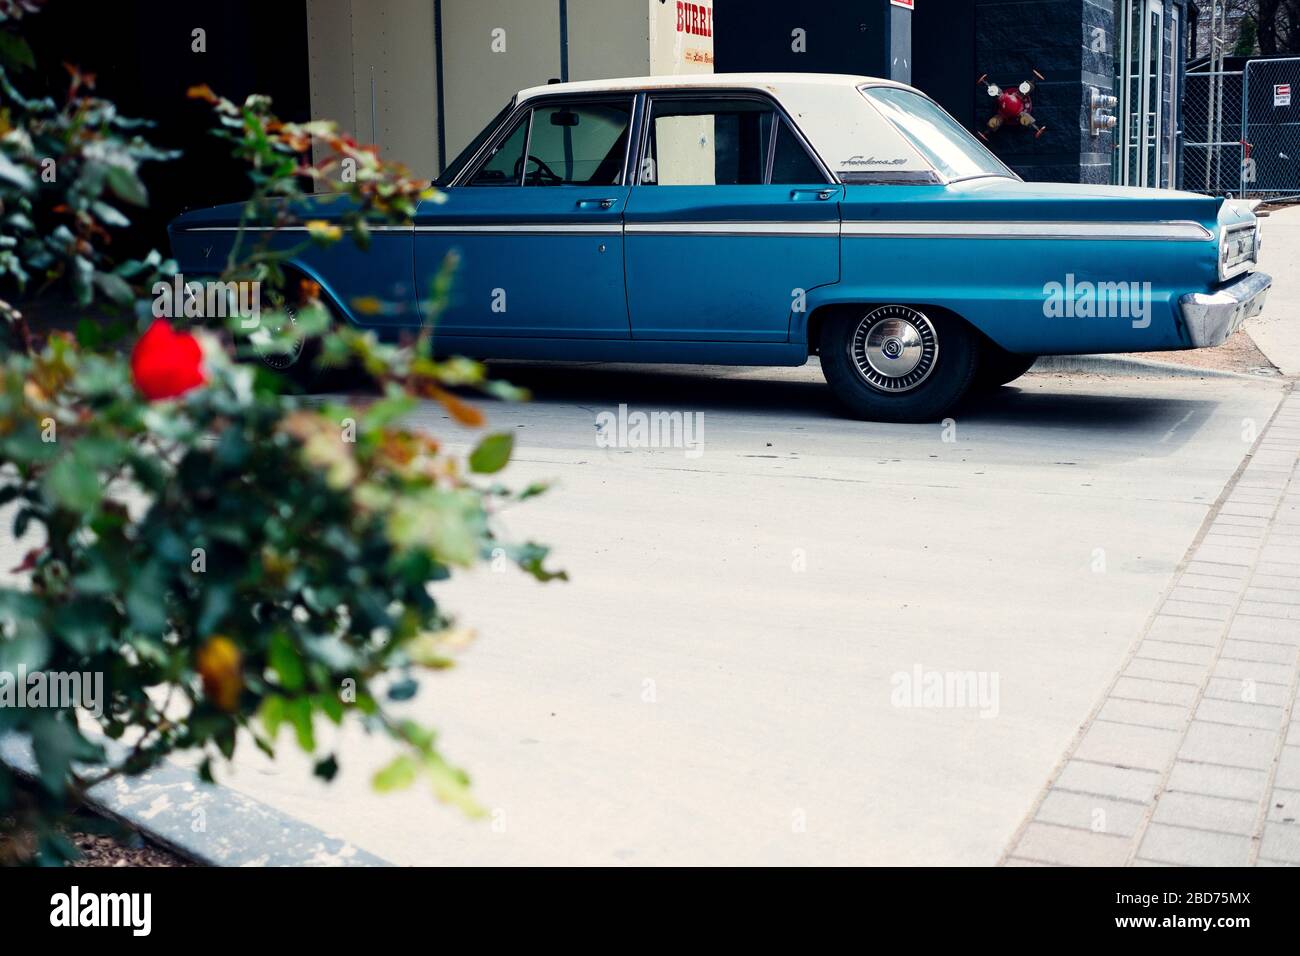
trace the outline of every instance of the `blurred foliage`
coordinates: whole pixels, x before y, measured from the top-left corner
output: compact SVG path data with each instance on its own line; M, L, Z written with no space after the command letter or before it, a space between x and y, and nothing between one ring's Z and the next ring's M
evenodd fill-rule
M0 707L0 731L29 740L40 767L37 786L25 789L0 765L0 826L21 830L36 853L2 862L58 863L75 852L59 828L88 786L120 774L138 774L176 750L199 751L205 779L247 739L273 757L284 738L315 756L315 773L328 780L338 771L337 757L317 745L322 726L354 721L397 742L400 755L373 780L380 791L425 779L441 799L477 815L466 776L440 753L435 732L401 715L422 670L447 668L472 634L442 611L429 589L456 569L504 555L541 581L563 576L546 569L544 546L501 540L494 518L501 506L542 492L538 485L512 493L494 479L510 459L511 435L489 435L463 460L405 422L422 397L438 400L463 425L481 427L483 415L449 390L467 386L510 399L521 395L468 360L434 358L428 329L407 345L382 344L370 333L333 325L314 288L285 269L289 254L266 238L295 222L311 185L339 197L338 213L308 226L308 242L368 244L371 223L407 223L421 200L436 198L430 186L324 123L283 124L263 96L235 104L199 87L191 95L212 105L219 135L250 169L251 193L241 231L220 279L261 282L277 301L296 301L295 313L263 311L263 328L245 333L236 322L176 329L151 317L152 284L170 279L176 266L161 253L117 264L109 254L113 233L130 226L130 210L149 202L138 167L169 158L148 144L148 124L119 116L111 103L93 96L94 77L71 69L64 103L24 98L7 72L0 75L0 507L25 553L12 585L0 587L0 673L103 673L106 697L101 715L69 707ZM359 363L378 396L353 405L311 401L262 363L241 361L249 334L314 338L320 362ZM85 313L72 334L34 330L14 303L47 289L68 294ZM3 24L40 4L0 2L0 63L23 59L23 44ZM448 263L430 296L432 314L445 297L454 263ZM121 742L110 759L100 734Z

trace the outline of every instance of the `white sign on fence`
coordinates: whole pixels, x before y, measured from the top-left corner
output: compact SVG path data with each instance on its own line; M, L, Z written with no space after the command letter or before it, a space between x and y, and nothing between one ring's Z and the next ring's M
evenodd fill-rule
M1274 107L1291 106L1291 84L1274 84Z

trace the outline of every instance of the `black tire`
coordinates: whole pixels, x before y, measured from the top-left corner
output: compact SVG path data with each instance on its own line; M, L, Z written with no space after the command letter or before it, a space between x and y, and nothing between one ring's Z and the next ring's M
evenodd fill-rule
M989 342L984 342L980 350L979 361L974 380L971 386L973 390L987 390L996 388L1014 381L1027 372L1037 359L1037 355L1026 355L1009 352Z
M867 307L830 318L823 329L819 349L822 371L835 396L855 417L874 421L912 423L936 421L944 417L969 388L978 365L979 351L977 336L962 320L946 313L894 304Z

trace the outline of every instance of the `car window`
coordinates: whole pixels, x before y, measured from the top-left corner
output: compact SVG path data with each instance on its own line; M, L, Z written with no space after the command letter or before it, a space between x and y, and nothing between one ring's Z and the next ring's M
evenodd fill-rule
M509 134L503 139L480 167L468 184L474 186L504 186L519 185L522 170L524 149L527 136L529 115L527 112L516 124Z
M865 87L860 91L934 167L950 179L990 176L1014 177L1013 173L958 122L929 98L911 90L889 87Z
M565 103L545 106L534 109L525 170L525 185L536 186L559 185L615 185L620 182L625 158L632 103L627 102Z
M771 184L824 184L827 180L800 140L786 122L782 121L776 127L776 136L770 180Z
M748 185L764 183L771 132L777 116L772 106L759 100L687 99L668 98L653 100L645 156L641 164L640 183L644 185Z

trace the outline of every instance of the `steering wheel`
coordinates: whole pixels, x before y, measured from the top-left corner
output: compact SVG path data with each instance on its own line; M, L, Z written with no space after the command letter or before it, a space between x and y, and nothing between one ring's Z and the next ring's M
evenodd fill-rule
M520 178L528 161L537 163L537 168L535 173L540 185L559 185L564 182L563 178L554 172L544 161L533 155L528 155L517 160L514 169L514 176L516 180Z

